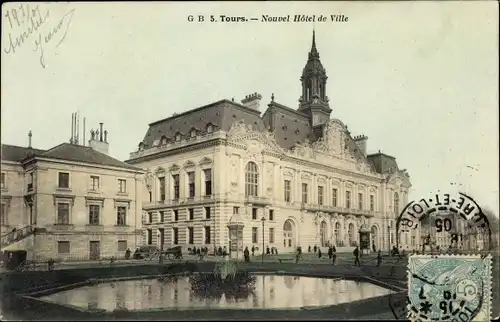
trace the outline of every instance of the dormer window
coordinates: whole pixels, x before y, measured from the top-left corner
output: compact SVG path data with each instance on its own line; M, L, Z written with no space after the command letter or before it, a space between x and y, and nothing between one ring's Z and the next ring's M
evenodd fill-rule
M166 145L167 143L167 138L164 136L162 136L160 143L160 145Z
M139 151L145 150L144 149L144 143L142 142L138 144L140 145L138 147Z
M207 127L207 133L212 133L213 131L213 125L212 124L208 124Z
M181 137L180 133L177 133L175 136L175 140L176 142L180 142L181 141Z
M192 138L196 137L196 130L194 129L192 129L190 133L190 137Z

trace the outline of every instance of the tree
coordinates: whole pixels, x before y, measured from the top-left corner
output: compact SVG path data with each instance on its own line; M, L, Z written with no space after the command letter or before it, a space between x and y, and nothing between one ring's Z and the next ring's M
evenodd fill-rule
M492 244L493 248L495 248L499 246L499 235L500 227L499 229L500 222L499 218L491 209L487 208L483 208L482 210L484 215L486 216L488 220L491 233L491 237L493 245Z

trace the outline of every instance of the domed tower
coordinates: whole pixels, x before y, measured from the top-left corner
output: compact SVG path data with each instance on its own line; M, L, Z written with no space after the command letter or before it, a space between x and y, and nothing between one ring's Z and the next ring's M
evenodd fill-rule
M299 106L298 111L308 115L312 126L315 126L325 124L329 119L332 111L329 106L329 100L326 94L326 86L327 78L326 71L321 62L319 53L316 47L315 36L315 32L313 29L312 46L309 53L307 62L304 68L300 80L302 84L302 95L299 100Z

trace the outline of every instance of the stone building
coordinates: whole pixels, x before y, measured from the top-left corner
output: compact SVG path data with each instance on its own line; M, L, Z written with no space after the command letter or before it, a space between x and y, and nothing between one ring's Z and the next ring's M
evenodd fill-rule
M248 95L239 103L232 100L221 100L150 124L147 133L127 162L147 170L148 201L144 204L144 243L167 247L174 245L205 247L230 246L231 235L227 226L236 221L243 225L242 246L275 247L281 252L292 252L298 247L335 245L342 250L351 250L359 241L358 231L363 227L372 232L369 243L377 249L387 249L395 243L396 217L407 201L408 190L411 186L407 172L399 168L395 158L384 153L367 155L367 137L363 135L353 136L343 122L330 116L332 112L327 95L327 76L320 59L313 34L312 46L300 80L302 87L298 108L294 109L278 103L273 95L265 111L261 103L262 95L255 93Z
M28 257L37 260L45 260L49 258L65 260L73 259L84 260L115 256L123 256L127 248L133 249L142 242L140 226L142 186L141 179L145 173L140 169L108 156L107 132L102 130L102 123L100 133L93 133L88 146L68 143L63 143L48 150L31 148L31 131L29 137L30 143L28 147L24 147L2 144L1 165L1 250L23 249L28 251Z

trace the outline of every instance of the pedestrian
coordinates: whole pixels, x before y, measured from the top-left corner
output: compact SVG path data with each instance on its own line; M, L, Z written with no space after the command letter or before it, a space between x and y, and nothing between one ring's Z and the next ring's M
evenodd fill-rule
M359 254L359 250L357 245L353 252L353 254L355 257L354 265L360 266Z
M245 262L249 263L247 262L249 262L250 253L247 245L244 250L244 258Z
M255 246L253 245L251 250L252 252L252 256L255 256Z
M372 244L373 252L376 252L376 247L375 242L373 239Z
M125 253L125 258L126 260L130 259L131 252L130 248L127 248L126 252Z
M318 248L318 258L320 258L321 260L322 255L321 248Z
M270 249L269 246L266 246L266 255L270 255L271 251L270 253Z
M314 254L316 254L317 250L318 249L316 245L314 245L313 251L314 249Z
M380 266L382 262L382 257L381 252L379 249L377 256L377 267L381 267Z
M309 244L308 249L308 253L311 253L311 247Z
M336 252L336 248L334 245L332 248L332 265L335 265L336 260L337 256Z
M332 259L333 253L333 248L330 246L328 249L328 253L329 259Z
M227 248L225 245L222 251L222 255L223 259L226 259L226 256L228 256Z

